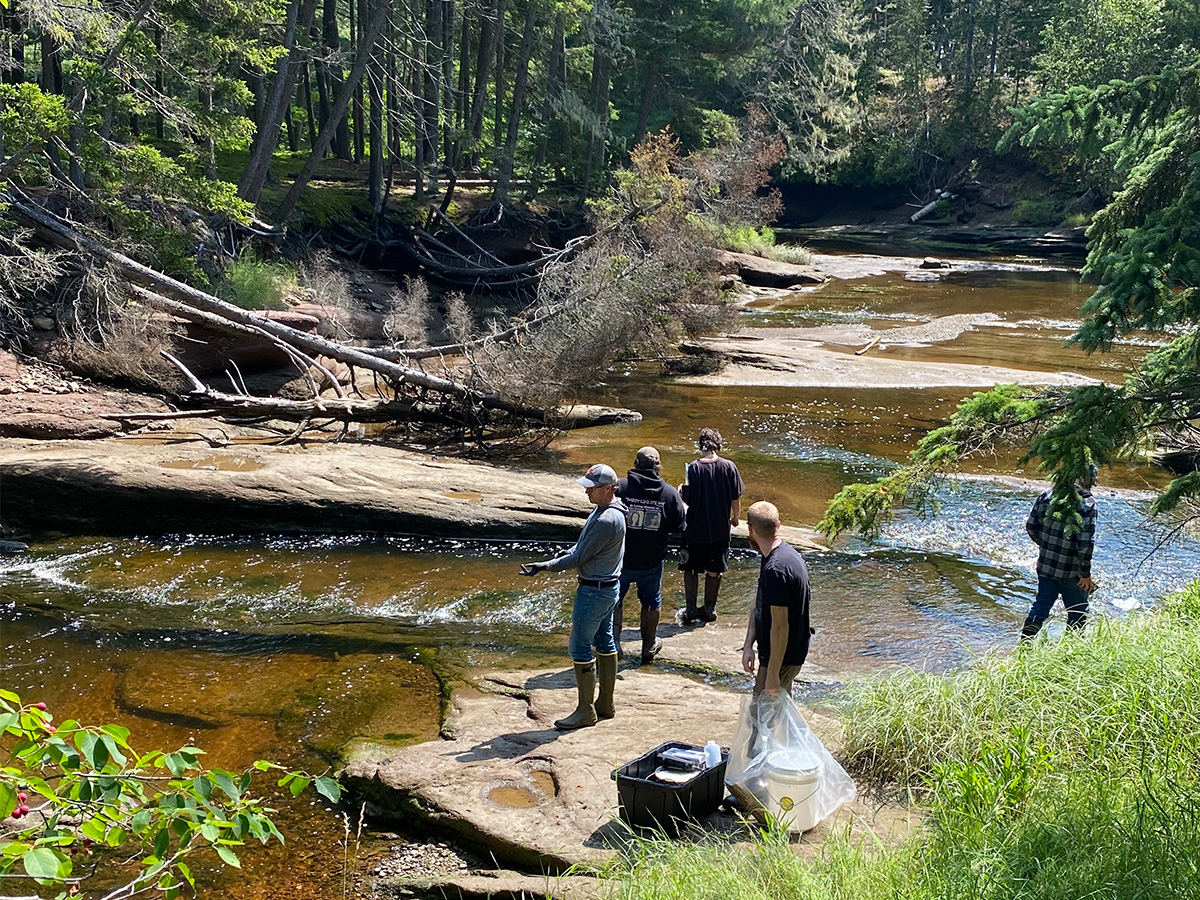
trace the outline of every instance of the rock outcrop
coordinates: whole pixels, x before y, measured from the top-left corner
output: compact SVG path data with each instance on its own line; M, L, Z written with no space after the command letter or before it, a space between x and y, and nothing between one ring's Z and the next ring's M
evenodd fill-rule
M762 287L787 287L820 284L828 280L828 276L812 266L787 263L747 254L728 252L724 252L719 256L722 270L729 273L736 273L745 284Z
M574 540L590 508L583 491L571 477L447 458L440 459L378 445L322 444L301 449L258 444L216 450L209 447L120 440L107 442L99 453L95 445L0 440L0 480L4 481L4 522L11 527L85 534L226 533L232 534L343 533L398 533L445 537ZM787 529L788 539L802 546L817 546L810 531ZM746 535L744 524L734 531L744 547Z

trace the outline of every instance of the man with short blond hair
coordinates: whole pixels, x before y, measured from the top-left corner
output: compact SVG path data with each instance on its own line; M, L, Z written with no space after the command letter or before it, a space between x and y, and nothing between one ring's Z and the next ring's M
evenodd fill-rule
M746 672L755 674L755 649L756 645L759 665L752 694L791 692L793 683L807 656L812 630L810 626L810 592L807 568L801 553L778 537L780 520L777 508L767 501L759 501L750 507L747 516L750 543L762 557L756 600L748 625L743 651L743 667Z

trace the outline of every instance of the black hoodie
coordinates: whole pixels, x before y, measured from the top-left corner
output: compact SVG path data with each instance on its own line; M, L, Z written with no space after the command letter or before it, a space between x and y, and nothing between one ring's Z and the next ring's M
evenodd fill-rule
M627 525L623 568L630 571L652 569L661 564L665 557L670 534L681 530L685 518L686 508L677 490L666 483L657 473L644 470L630 469L626 478L620 479L616 494L625 502Z

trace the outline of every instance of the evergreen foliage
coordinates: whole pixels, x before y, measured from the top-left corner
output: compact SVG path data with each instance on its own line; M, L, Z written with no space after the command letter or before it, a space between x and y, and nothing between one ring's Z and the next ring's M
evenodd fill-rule
M1200 449L1200 243L1200 67L1192 66L1089 89L1080 87L1040 99L1023 110L1006 141L1020 140L1031 145L1073 143L1085 153L1096 147L1108 148L1125 174L1125 185L1089 227L1089 257L1083 273L1100 284L1083 306L1084 322L1071 340L1089 352L1106 351L1119 341L1146 332L1168 341L1150 353L1120 388L1098 384L1068 391L1003 388L976 396L959 407L950 425L928 435L913 453L910 466L871 485L850 485L832 500L818 527L830 536L850 529L872 536L904 504L920 506L932 479L953 469L966 456L994 450L1000 443L1021 443L1054 485L1053 513L1071 519L1077 517L1075 483L1092 464L1105 466L1156 447ZM1194 504L1200 496L1200 480L1193 471L1174 480L1151 506L1155 514Z

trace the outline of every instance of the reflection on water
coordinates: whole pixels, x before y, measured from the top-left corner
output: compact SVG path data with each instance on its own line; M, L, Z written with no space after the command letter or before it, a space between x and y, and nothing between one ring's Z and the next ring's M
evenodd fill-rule
M517 575L518 564L555 552L548 544L364 536L251 540L186 536L151 540L68 540L0 561L0 613L6 687L47 703L60 717L125 724L144 747L197 743L210 751L209 764L241 768L260 756L320 771L356 736L402 744L430 740L438 733L445 684L485 668L563 665L574 583L568 575L530 579ZM834 552L810 555L816 635L806 677L836 678L903 665L935 671L967 662L981 651L1011 644L1034 591L1033 546L1024 535L1023 521L1036 490L972 478L944 490L940 517L900 519L874 548L849 540ZM565 434L535 465L567 474L601 460L624 472L644 443L659 447L667 480L679 482L700 427L717 426L748 487L744 503L770 498L791 524L815 523L831 495L851 481L874 479L904 460L919 438L947 420L966 391L683 386L631 369L598 389L595 401L640 409L644 421ZM954 313L997 313L997 320L935 347L889 350L954 361L1037 363L1049 347L1062 365L1061 339L1087 290L1068 277L954 276L940 284L916 284L889 277L806 293L747 316L774 327L865 321L890 327ZM1188 536L1150 556L1162 532L1144 522L1147 495L1100 489L1097 609L1118 615L1200 575L1200 545ZM328 898L339 891L342 824L309 799L277 798L289 846L248 856L248 879L222 896ZM754 597L758 558L744 550L734 554L722 593L722 615L746 614ZM1157 488L1167 477L1144 467L1104 472L1105 486ZM519 806L553 790L533 776L529 785L498 785L492 802ZM666 617L683 603L680 574L669 564L664 586ZM1011 458L980 462L974 473L1032 476ZM230 875L207 873L207 882L224 888ZM478 496L461 492L454 502L477 503ZM729 669L740 666L732 647Z

